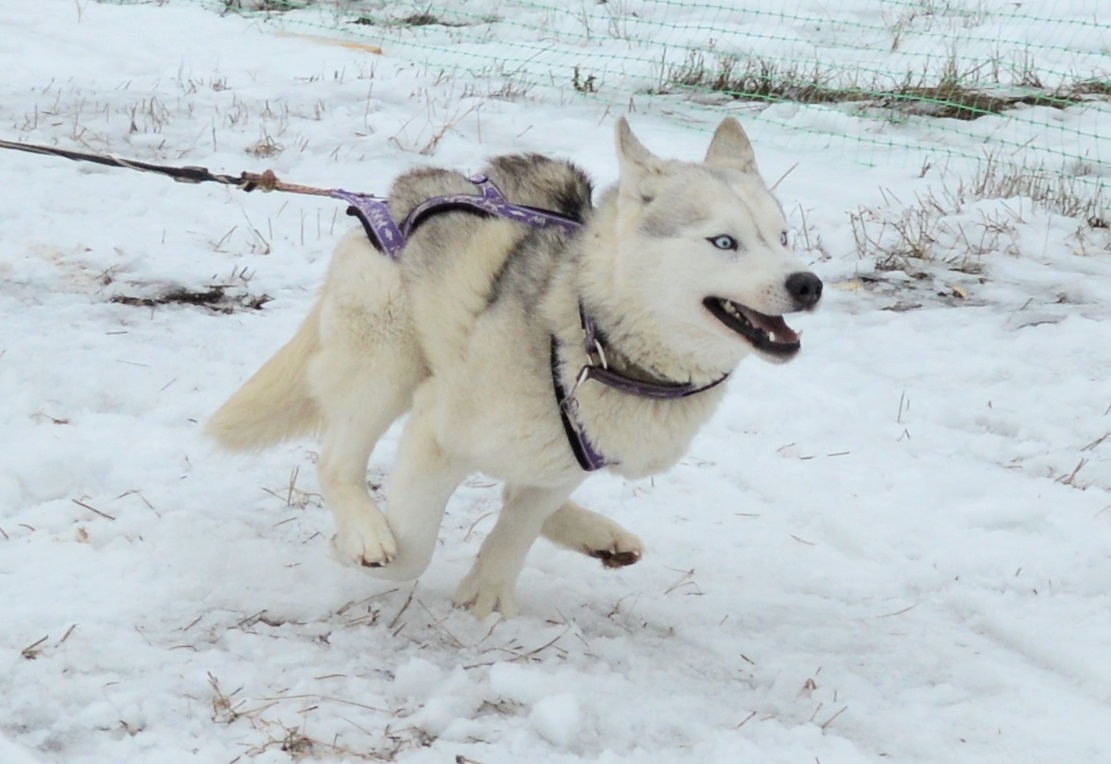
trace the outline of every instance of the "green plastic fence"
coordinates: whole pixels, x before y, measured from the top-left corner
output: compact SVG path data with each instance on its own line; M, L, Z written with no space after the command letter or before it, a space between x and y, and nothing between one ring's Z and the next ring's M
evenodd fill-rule
M863 163L890 162L895 155L920 160L922 150L955 156L1004 158L1034 171L1069 175L1099 194L1111 172L1111 26L1105 0L1058 0L1042 3L1007 0L744 0L714 2L673 0L256 0L187 0L223 13L253 14L284 30L357 41L382 48L385 54L479 81L504 97L577 97L597 99L618 107L659 105L677 112L747 110L751 117L776 123L785 143L852 151Z

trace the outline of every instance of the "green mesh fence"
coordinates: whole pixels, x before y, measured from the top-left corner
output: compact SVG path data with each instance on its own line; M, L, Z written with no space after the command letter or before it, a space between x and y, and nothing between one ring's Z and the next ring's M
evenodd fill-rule
M783 141L804 148L850 150L862 163L890 162L893 155L920 161L922 150L954 156L1002 158L1035 172L1066 174L1099 194L1111 172L1111 30L1103 0L1059 0L1043 3L1002 0L753 0L691 2L684 0L443 0L428 2L389 2L381 0L187 0L221 12L253 14L278 28L379 46L385 54L480 82L494 95L544 98L543 90L602 101L620 108L658 105L679 112L746 110L752 119L774 122Z

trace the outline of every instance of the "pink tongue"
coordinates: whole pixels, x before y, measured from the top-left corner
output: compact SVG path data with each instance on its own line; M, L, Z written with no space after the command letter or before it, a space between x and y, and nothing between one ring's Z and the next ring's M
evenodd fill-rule
M754 325L772 335L774 341L778 343L794 343L798 341L798 336L785 322L781 316L770 316L753 311L749 311L745 314Z

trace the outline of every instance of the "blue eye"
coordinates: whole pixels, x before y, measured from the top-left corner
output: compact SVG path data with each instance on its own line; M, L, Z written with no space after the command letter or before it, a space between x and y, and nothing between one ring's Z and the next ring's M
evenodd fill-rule
M718 249L736 251L738 248L738 243L732 236L726 235L720 235L706 239Z
M785 231L783 231L780 237L780 241L783 246L788 246L788 233Z

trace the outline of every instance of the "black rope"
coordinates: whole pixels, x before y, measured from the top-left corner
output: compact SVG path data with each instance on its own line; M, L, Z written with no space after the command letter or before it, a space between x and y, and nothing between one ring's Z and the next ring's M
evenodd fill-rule
M43 155L55 156L72 160L153 173L169 177L178 182L195 184L205 182L214 182L235 187L248 192L257 189L265 191L278 190L300 193L320 193L320 190L297 186L288 186L279 182L271 171L260 174L243 172L238 176L210 172L206 167L193 166L175 167L119 158L107 155L95 154L39 145L0 140L0 148L10 149Z

